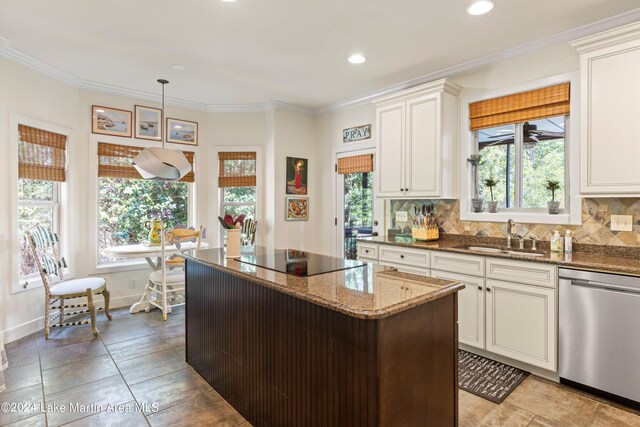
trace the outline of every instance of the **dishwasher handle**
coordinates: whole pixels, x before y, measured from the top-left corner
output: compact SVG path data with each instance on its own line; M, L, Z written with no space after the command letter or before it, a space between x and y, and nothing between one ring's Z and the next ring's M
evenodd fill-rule
M582 280L570 279L571 285L574 286L593 288L597 289L613 291L617 291L627 293L640 294L640 288L617 285L595 281L587 280Z

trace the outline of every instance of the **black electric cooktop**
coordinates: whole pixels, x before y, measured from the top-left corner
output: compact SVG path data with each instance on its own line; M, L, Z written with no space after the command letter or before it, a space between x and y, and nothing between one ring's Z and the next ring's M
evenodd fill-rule
M271 270L300 277L305 277L332 272L363 267L366 263L354 260L341 259L307 252L293 249L277 250L267 254L243 254L239 260L240 262L257 266Z

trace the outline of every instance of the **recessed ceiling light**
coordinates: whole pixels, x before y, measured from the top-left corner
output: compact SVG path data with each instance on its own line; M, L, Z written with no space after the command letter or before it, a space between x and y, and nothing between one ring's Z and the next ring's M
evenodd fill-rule
M221 0L224 2L234 2L237 0Z
M493 0L476 0L471 3L467 9L467 13L471 15L481 15L485 14L489 12L494 8L495 4Z
M360 64L365 62L367 58L364 56L360 54L353 54L355 55L351 55L348 59L349 62L353 64Z
M173 70L177 70L180 71L185 69L185 67L183 65L179 64L172 64L171 67Z

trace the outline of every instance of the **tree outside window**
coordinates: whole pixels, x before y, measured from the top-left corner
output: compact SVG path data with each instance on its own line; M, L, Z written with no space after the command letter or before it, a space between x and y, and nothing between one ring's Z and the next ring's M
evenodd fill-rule
M557 116L539 120L505 125L476 131L477 151L483 156L483 162L478 168L478 182L481 183L488 178L495 178L498 182L494 190L494 198L502 208L519 209L546 209L546 204L550 199L545 183L550 179L561 183L561 189L556 192L556 199L561 202L561 208L566 208L565 193L567 187L565 169L565 116ZM480 184L480 197L490 201L489 189Z

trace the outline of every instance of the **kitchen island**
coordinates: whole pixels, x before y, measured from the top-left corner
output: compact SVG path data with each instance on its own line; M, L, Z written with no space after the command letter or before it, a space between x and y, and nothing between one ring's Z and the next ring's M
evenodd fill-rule
M457 292L465 286L456 282L406 274L375 265L334 259L292 250L271 252L258 246L238 260L225 258L223 249L200 250L187 257L186 351L188 363L253 425L292 426L330 425L393 426L457 426ZM285 259L280 268L269 261Z

